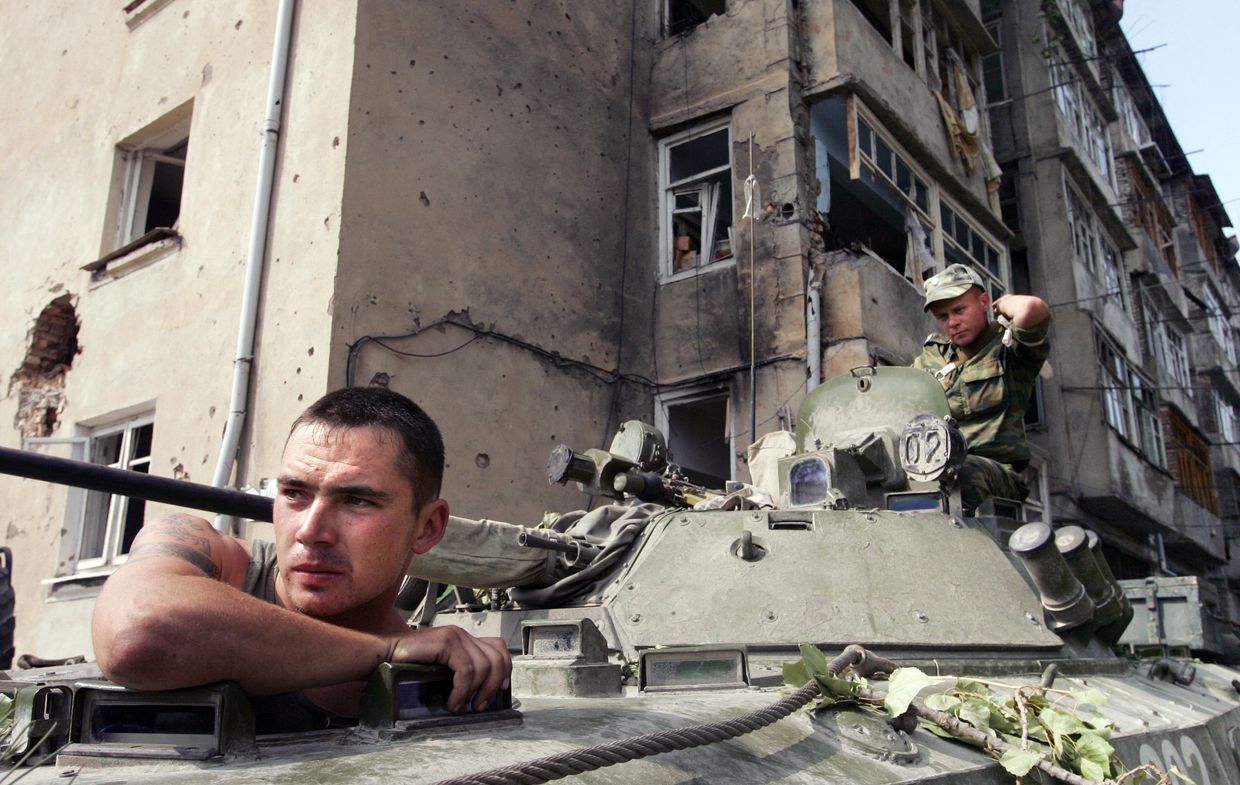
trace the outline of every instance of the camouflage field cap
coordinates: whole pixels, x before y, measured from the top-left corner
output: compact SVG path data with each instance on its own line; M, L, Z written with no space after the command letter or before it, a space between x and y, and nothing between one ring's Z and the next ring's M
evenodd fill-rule
M924 310L928 310L929 306L935 302L951 299L960 296L974 286L985 288L979 274L969 267L958 263L949 266L939 273L926 280L924 284L925 298Z

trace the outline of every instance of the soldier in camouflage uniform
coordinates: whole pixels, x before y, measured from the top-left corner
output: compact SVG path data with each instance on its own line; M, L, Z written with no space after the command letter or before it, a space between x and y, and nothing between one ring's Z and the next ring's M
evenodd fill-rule
M966 265L954 264L925 282L925 309L933 314L940 331L927 337L922 352L913 365L933 373L945 388L951 412L967 441L969 452L959 480L965 511L973 511L987 497L994 496L1023 501L1029 490L1021 476L1031 457L1024 431L1024 419L1038 374L1048 354L1050 313L1045 301L1033 296L1005 295L992 302L979 275ZM991 310L1008 325L988 319Z

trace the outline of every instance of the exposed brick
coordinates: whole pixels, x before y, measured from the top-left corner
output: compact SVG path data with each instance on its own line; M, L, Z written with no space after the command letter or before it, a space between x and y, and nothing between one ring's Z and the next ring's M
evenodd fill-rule
M15 425L25 437L48 437L54 432L64 405L64 375L71 366L78 351L77 339L78 323L70 294L63 294L47 305L36 320L29 333L30 347L19 368L10 380L9 393L17 392L18 409L15 419Z

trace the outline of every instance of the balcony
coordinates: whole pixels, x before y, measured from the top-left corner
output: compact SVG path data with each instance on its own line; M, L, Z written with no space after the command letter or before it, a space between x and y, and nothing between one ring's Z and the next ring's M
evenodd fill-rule
M862 13L851 0L803 4L809 45L804 57L809 74L804 92L810 101L844 89L855 91L879 120L916 159L930 170L931 176L965 184L970 195L980 204L987 204L983 168L980 163L967 179L945 132L938 103L922 76L895 53L891 43ZM960 27L965 45L986 52L993 44L975 14L971 15L965 5L957 2L953 19Z

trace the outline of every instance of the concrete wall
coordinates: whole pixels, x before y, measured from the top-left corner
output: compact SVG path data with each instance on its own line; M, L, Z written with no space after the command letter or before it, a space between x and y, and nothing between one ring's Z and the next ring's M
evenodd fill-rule
M60 293L71 292L80 326L79 353L65 376L65 403L52 436L72 436L125 412L155 409L152 473L209 482L218 450L227 406L274 20L272 4L252 0L180 0L165 5L130 30L120 5L92 6L63 2L4 6L0 13L0 45L6 53L5 93L16 107L0 131L4 155L0 194L0 253L6 261L5 318L0 333L0 368L15 372L27 350L27 331L42 308ZM317 392L325 386L323 359L296 372L310 345L326 346L326 301L293 303L303 281L330 279L335 263L337 221L322 222L338 210L344 150L332 148L332 137L343 133L348 64L352 8L317 4L298 19L284 142L288 150L311 144L316 150L283 158L305 165L280 171L271 257L281 260L269 276L268 320L256 371L261 415L284 420L302 390ZM108 216L117 174L116 145L192 101L192 121L179 225L183 243L179 250L118 278L95 281L80 268L110 250L114 232ZM42 580L55 574L64 523L65 491L26 481L2 477L4 543L14 549L18 603L17 651L53 656L87 653L92 585L57 586L54 605ZM0 400L0 443L16 448L22 437L13 425L18 396ZM297 170L309 179L296 199L279 198Z
M854 367L880 362L886 364L909 365L920 352L924 338L935 329L932 318L922 315L923 297L886 262L866 255L838 252L828 255L828 265L824 271L822 312L827 356L824 362L824 379L846 373Z
M378 373L388 374L391 386L421 402L444 430L448 456L445 494L458 514L536 520L548 509L574 509L587 503L580 493L548 489L544 467L551 448L562 441L578 448L606 446L614 429L613 386L600 378L620 363L624 371L650 376L650 325L654 270L654 145L644 123L649 68L646 44L656 32L653 8L536 2L474 5L363 0L359 5L356 61L353 66L339 269L332 308L331 385L344 385L347 346L368 335L402 335L448 317L554 353L564 362L496 337L484 338L439 359L401 357L371 342L360 352L354 382L366 384ZM402 351L433 355L465 345L476 334L448 326L387 343ZM624 406L623 416L650 418L648 395L642 405Z

